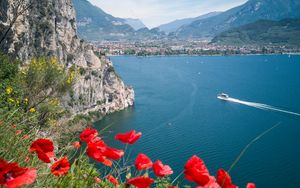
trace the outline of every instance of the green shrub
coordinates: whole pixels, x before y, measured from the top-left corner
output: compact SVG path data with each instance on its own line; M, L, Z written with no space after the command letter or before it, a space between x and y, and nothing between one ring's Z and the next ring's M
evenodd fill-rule
M18 73L18 67L19 63L16 61L14 61L8 57L8 56L1 53L0 54L0 80L1 82L5 80L10 80L14 78Z
M79 70L80 75L85 75L86 71L83 67L80 67Z

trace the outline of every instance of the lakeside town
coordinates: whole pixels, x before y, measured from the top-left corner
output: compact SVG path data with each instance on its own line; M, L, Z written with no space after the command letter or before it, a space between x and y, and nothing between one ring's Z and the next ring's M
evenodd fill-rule
M95 50L96 52L102 55L114 56L117 55L125 55L148 56L159 56L182 55L234 55L243 54L247 55L254 54L296 54L300 53L300 49L295 47L287 46L281 45L283 46L274 45L270 44L261 46L256 45L238 46L230 46L215 44L213 44L208 41L185 41L175 40L171 41L165 40L151 40L147 41L107 41L96 41L91 43L96 47Z

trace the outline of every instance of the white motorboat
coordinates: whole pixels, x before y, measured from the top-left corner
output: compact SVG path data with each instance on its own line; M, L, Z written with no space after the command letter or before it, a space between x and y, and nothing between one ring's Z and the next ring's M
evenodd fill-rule
M221 93L217 95L217 98L221 100L228 100L229 99L229 95L224 93Z

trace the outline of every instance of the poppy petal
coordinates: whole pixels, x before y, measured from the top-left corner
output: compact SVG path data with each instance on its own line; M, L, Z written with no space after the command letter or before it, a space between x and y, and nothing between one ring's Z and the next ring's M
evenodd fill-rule
M27 169L23 174L19 176L14 178L14 179L7 182L7 187L10 188L15 188L26 185L29 185L35 182L37 175L37 170L35 169Z
M36 152L38 156L38 158L42 161L46 163L50 163L52 158L54 157L54 145L52 141L48 139L44 139L40 138L42 139L38 139L33 142L32 143L29 149L30 152Z
M87 142L87 143L91 141L93 139L98 136L98 131L94 129L86 128L80 135L80 140L83 141Z
M184 170L185 178L190 181L194 182L199 185L203 186L207 184L210 180L210 176L208 170L205 165L203 161L198 157L195 155L189 159L185 165Z
M142 133L140 132L136 133L136 131L134 130L131 131L123 134L117 134L115 137L115 139L121 141L123 143L129 144L133 144L141 137Z
M51 167L51 171L55 176L59 176L67 174L70 168L70 164L68 159L67 157L63 157L63 158L54 163Z
M151 186L151 183L152 185L154 183L154 179L146 177L135 177L137 178L132 178L127 181L128 186L129 185L133 185L138 188L147 188Z
M162 177L173 174L173 172L170 166L166 165L162 165L164 164L159 160L157 160L153 165L153 170L156 176L161 177Z
M119 183L117 179L111 175L108 175L106 178L115 186L117 186Z
M2 185L9 188L16 188L18 187L32 184L35 180L37 176L37 170L33 168L23 168L19 167L18 163L9 163L5 161L0 159L0 185Z
M231 178L227 172L223 169L219 169L217 172L216 179L217 183L223 188L237 188L237 186L233 185L231 179Z
M119 150L114 148L107 147L103 154L108 158L115 160L117 160L121 158L124 154L124 151L123 150Z
M106 166L111 167L113 163L112 162L111 160L105 159L104 160L102 163L103 164Z
M256 185L253 183L248 183L246 188L256 188Z
M150 158L144 154L138 154L137 159L136 157L135 165L137 170L145 170L151 168L153 164Z

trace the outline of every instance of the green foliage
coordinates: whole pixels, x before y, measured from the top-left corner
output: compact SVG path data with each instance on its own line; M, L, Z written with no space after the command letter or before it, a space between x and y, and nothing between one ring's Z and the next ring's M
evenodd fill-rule
M171 181L169 177L165 178L158 178L155 182L155 188L165 188L169 186L171 186L170 183Z
M28 105L27 110L34 109L38 109L40 115L39 118L41 124L45 124L50 121L54 119L59 119L63 114L64 110L60 106L60 98L68 91L70 91L75 80L76 72L75 68L66 69L66 67L61 64L54 58L49 59L47 58L37 58L32 60L30 64L26 66L18 76L20 78L18 82L24 93L24 97L26 96L28 100Z
M23 100L22 95L23 93L21 88L20 90L19 84L16 80L17 76L19 73L18 66L18 62L14 61L7 56L3 54L0 54L0 104L0 108L5 109L9 109L16 106L21 106L25 107L27 103Z
M10 80L14 78L17 75L18 71L18 62L14 61L13 61L7 56L1 53L0 54L0 80L1 82L5 80Z
M136 53L137 52L133 49L125 49L124 52L125 55L135 55Z
M37 58L39 59L33 59L29 65L25 69L20 76L23 88L28 97L30 101L30 106L35 106L41 102L49 98L53 98L61 96L65 93L71 88L73 80L74 80L74 76L72 76L72 72L68 73L65 67L61 63L60 65L56 59Z
M98 72L93 70L91 73L91 75L95 76L96 78L98 76Z
M40 125L54 125L55 120L59 119L64 115L65 111L60 104L61 103L60 99L67 92L72 90L72 85L74 84L77 71L75 67L68 69L61 64L54 58L38 58L34 59L27 65L18 70L18 64L11 60L5 55L0 55L0 73L1 77L0 81L0 107L7 110L10 110L14 108L20 108L26 113L34 113L38 118Z
M85 75L86 71L83 67L80 67L79 70L80 75Z

